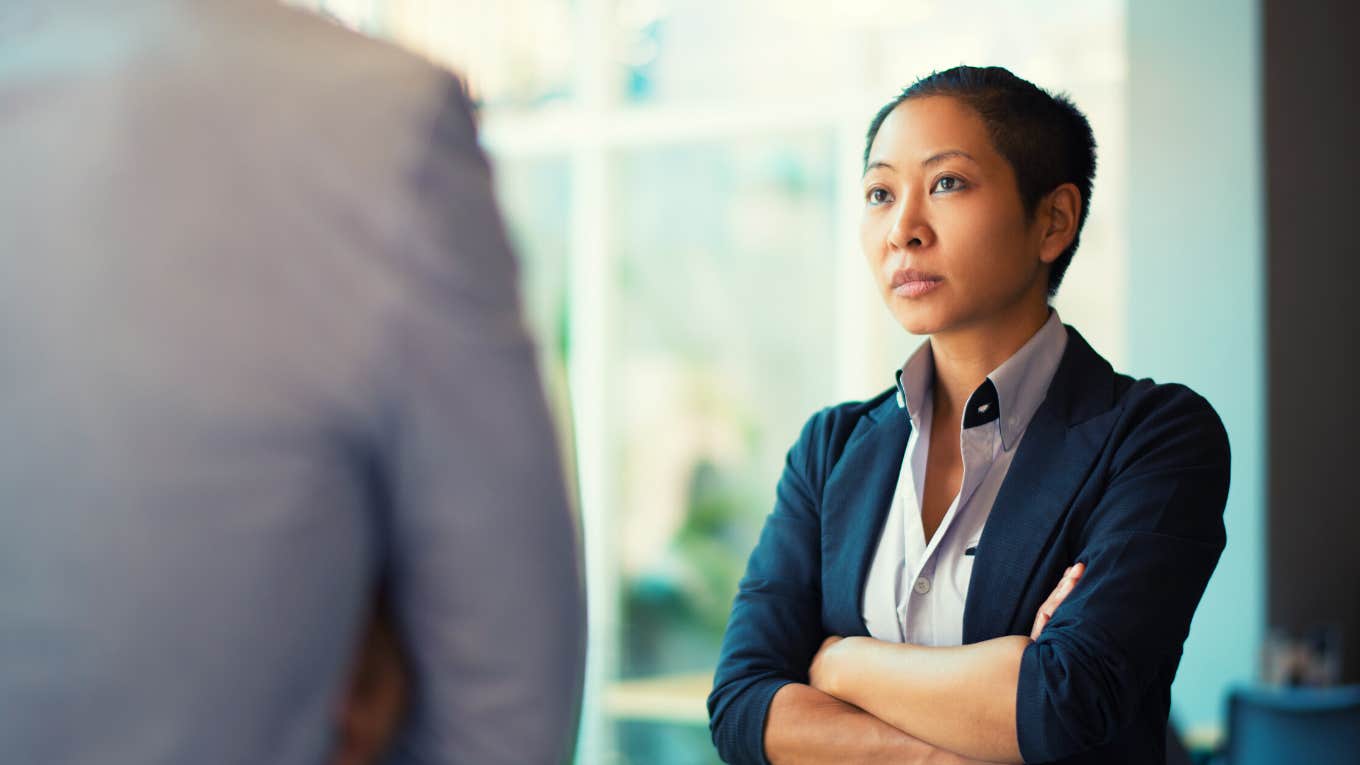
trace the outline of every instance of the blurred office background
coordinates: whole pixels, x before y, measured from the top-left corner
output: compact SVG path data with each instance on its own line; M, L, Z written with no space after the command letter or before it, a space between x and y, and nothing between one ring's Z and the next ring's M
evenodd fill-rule
M879 393L919 339L905 335L883 310L858 252L859 180L864 131L874 110L915 77L960 63L1000 64L1046 88L1069 92L1090 117L1100 146L1091 218L1056 306L1119 370L1192 386L1215 404L1232 437L1234 478L1226 514L1229 543L1197 615L1173 691L1173 716L1194 749L1212 748L1224 737L1226 692L1263 680L1360 682L1357 492L1342 463L1357 410L1347 382L1354 352L1353 243L1334 228L1354 206L1355 152L1335 153L1353 140L1356 54L1341 52L1357 15L1339 3L1300 7L1276 0L1183 2L861 0L827 3L804 0L295 0L365 34L395 41L467 74L511 232L523 262L528 313L540 340L549 393L575 464L589 580L591 644L579 763L686 763L714 761L703 703L736 582L771 501L784 455L808 415L824 405Z

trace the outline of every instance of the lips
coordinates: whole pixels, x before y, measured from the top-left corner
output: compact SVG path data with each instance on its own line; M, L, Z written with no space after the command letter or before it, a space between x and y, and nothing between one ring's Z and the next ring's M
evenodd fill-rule
M943 281L942 277L915 268L898 269L893 274L890 287L894 293L904 297L915 297L923 295L931 291Z
M896 288L904 285L910 282L935 282L942 281L942 277L917 269L910 268L906 269L900 269L894 272L891 282L891 287Z

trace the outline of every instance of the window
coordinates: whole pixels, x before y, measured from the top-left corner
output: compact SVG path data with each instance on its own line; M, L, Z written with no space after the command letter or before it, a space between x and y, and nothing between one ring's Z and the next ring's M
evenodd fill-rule
M915 343L884 311L856 250L863 132L876 109L916 76L963 62L1000 64L1049 89L1068 90L1092 120L1100 146L1099 179L1083 242L1057 301L1058 310L1118 366L1125 353L1122 294L1124 253L1118 233L1124 213L1124 37L1122 3L1066 0L1042 9L1020 2L947 3L874 0L832 4L798 0L747 0L725 3L690 0L507 0L489 4L458 0L312 0L309 4L366 33L391 38L468 74L513 240L523 261L528 312L540 339L549 392L575 455L590 594L591 654L578 757L580 763L688 763L714 760L703 705L735 585L772 500L783 457L808 415L824 405L879 393Z

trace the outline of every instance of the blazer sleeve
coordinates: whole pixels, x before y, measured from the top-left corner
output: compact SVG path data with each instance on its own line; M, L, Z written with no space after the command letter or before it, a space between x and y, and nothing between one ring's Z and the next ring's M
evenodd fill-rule
M380 453L387 493L388 562L394 609L413 670L413 702L392 762L557 763L569 758L576 727L583 673L585 613L575 526L566 491L557 442L538 375L535 348L523 322L516 269L494 202L487 163L476 144L468 105L451 79L426 159L411 178L410 219L403 250L389 254L400 270L401 290L386 320L385 360L379 371L384 425Z
M822 478L817 466L826 450L820 446L827 416L826 409L809 420L789 454L777 487L775 506L766 520L739 587L723 641L713 689L708 699L712 739L724 762L767 765L762 736L769 705L777 690L791 682L807 682L807 669L824 636L821 622L819 497Z
M1105 490L1087 520L1076 560L1086 563L1085 575L1035 642L1023 654L1017 692L1017 723L1020 750L1027 763L1061 759L1106 744L1133 721L1150 683L1169 680L1161 668L1176 665L1194 613L1226 542L1222 517L1229 486L1229 444L1221 421L1207 401L1181 385L1157 386L1125 420L1136 423L1126 430L1112 457Z

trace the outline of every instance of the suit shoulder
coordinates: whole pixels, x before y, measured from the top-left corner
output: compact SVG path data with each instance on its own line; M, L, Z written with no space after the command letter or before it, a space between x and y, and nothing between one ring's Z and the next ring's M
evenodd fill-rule
M446 298L458 284L483 283L478 269L503 269L509 260L499 216L495 209L489 164L478 142L472 105L457 75L391 42L371 39L311 12L279 5L240 13L260 14L240 21L243 32L226 34L218 44L225 50L213 59L243 85L241 103L222 116L225 121L254 110L266 116L252 116L252 154L279 158L288 172L278 173L293 199L364 232L350 239L355 251L380 254L406 284ZM254 55L240 55L248 47Z
M201 62L202 75L183 79L184 86L197 92L179 94L186 107L214 114L228 123L250 122L250 135L259 147L293 147L287 152L317 166L298 168L309 177L372 186L377 175L401 176L420 160L443 112L457 111L464 144L476 143L469 108L463 101L461 83L452 72L394 43L365 36L319 13L281 4L242 3L227 8L194 10L210 33L202 49L183 53ZM237 84L229 93L210 87L210 81L230 81Z
M1185 384L1173 382L1159 383L1150 378L1134 379L1126 375L1118 375L1125 380L1119 402L1124 409L1135 411L1145 416L1182 417L1202 417L1220 420L1216 410L1206 398Z
M237 40L237 45L251 45L257 50L268 50L270 56L278 59L272 64L297 69L310 69L333 81L371 82L399 92L404 87L421 87L421 83L449 78L449 71L392 42L372 38L352 30L333 19L308 10L278 4L257 10L270 16L258 20L242 31L244 36ZM355 108L366 108L360 102Z
M814 413L804 425L796 446L804 450L812 451L833 462L837 459L858 427L869 418L895 394L896 388L890 388L866 400L844 402L826 407Z
M1155 448L1183 450L1188 458L1192 453L1200 460L1227 463L1230 459L1228 436L1220 416L1208 400L1187 385L1172 382L1158 383L1150 378L1134 379L1122 376L1127 381L1119 401L1124 445L1121 449L1128 456Z

